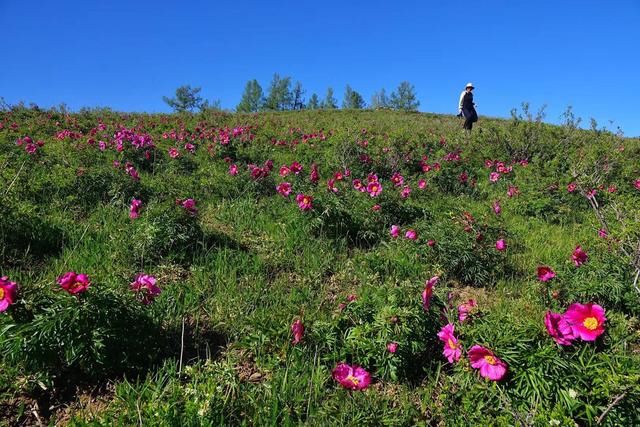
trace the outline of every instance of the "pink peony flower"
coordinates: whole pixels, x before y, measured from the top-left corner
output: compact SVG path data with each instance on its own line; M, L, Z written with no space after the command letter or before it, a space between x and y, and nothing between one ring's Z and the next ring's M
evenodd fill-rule
M413 241L417 240L417 232L414 230L412 229L408 229L405 234L405 238Z
M418 188L421 189L425 189L427 185L426 181L424 179L420 179L418 182Z
M484 347L478 345L474 345L469 349L468 354L470 362L472 367L480 370L480 375L483 377L493 381L499 381L504 377L508 369L507 364L495 356L492 351Z
M500 239L496 242L495 246L498 251L502 251L506 250L506 243L504 239Z
M518 187L510 185L509 184L507 192L507 196L511 198L511 197L516 196L520 194Z
M190 143L186 143L184 146L184 149L192 154L195 154L195 149L196 149L195 145L194 145Z
M633 181L633 186L638 190L640 190L640 179L635 179L637 180Z
M372 210L377 212L381 210L381 206L378 204L374 204L376 205L372 206Z
M17 297L17 285L15 282L9 281L7 276L2 276L4 277L0 277L0 312L6 311L10 305L14 304Z
M399 187L403 185L404 181L404 177L397 172L393 174L390 179L394 186Z
M405 186L401 191L401 197L404 199L408 198L411 192L411 188L409 186Z
M290 171L295 174L298 175L303 169L302 165L299 162L295 161L291 164L290 169Z
M430 247L434 247L436 245L436 241L431 239L430 238L427 242L427 245Z
M575 266L579 267L580 266L586 262L588 258L588 256L581 247L582 246L578 245L573 252L571 257L574 262Z
M472 299L471 299L464 303L459 305L458 308L458 319L461 323L465 321L468 317L470 313L477 305L477 304L476 300Z
M556 276L556 274L550 267L546 266L539 266L537 269L537 275L539 280L543 282L546 282L552 279Z
M142 201L134 198L131 202L129 216L131 219L135 219L139 217L139 211L142 206Z
M291 173L291 171L287 165L282 165L279 170L279 174L281 177L285 177Z
M599 237L602 238L607 238L608 234L608 232L604 229L599 229L598 232Z
M424 311L428 311L430 307L431 300L433 293L433 287L437 284L439 280L439 276L433 276L432 278L426 281L425 285L425 289L423 290L422 297L423 307Z
M139 175L135 167L130 162L126 162L125 166L125 170L127 174L129 174L134 181L139 181L140 179ZM114 160L114 164L115 166L115 162Z
M397 238L399 235L400 231L400 227L397 225L392 225L390 230L390 234L392 238Z
M159 295L161 291L156 283L156 279L154 276L148 275L142 273L137 275L134 281L130 285L131 290L135 292L140 299L143 304L149 304Z
M229 167L229 174L232 176L236 176L238 173L238 168L236 164L231 164Z
M354 179L352 182L353 187L355 190L362 191L366 191L366 190L360 179Z
M560 345L568 346L572 344L572 341L576 338L570 326L561 314L548 311L545 316L544 322L548 332L555 341Z
M496 172L491 172L489 176L490 183L491 182L493 183L497 182L500 177L500 174Z
M375 182L370 182L367 186L367 191L371 197L375 197L379 195L382 191L382 187L378 181L373 181Z
M571 328L574 336L579 337L585 341L595 341L597 337L604 333L604 323L606 322L605 311L601 306L593 303L584 304L574 303L567 310L564 315L564 319Z
M351 366L345 363L339 363L332 372L332 377L337 381L345 388L352 390L362 390L368 387L371 381L371 376L366 370L356 365Z
M190 198L189 199L181 200L177 200L178 204L182 206L190 215L194 216L196 215L198 211L196 207L196 202L194 199Z
M90 281L87 275L83 274L78 274L72 271L70 271L62 275L57 278L57 283L65 290L70 294L75 295L85 292L90 285Z
M296 319L292 324L291 326L291 330L293 335L293 339L292 343L295 345L299 343L302 339L304 334L304 326L301 320L300 319Z
M569 193L573 193L577 188L577 185L574 183L572 182L567 185L567 190Z
M456 362L460 359L462 352L461 346L457 339L454 335L454 325L450 323L443 327L437 335L444 344L444 348L443 353L450 363Z
M301 193L298 193L296 197L296 201L300 209L304 211L307 211L312 209L312 205L313 197L309 195L305 195Z
M492 204L492 208L494 212L496 215L500 215L501 213L501 206L499 201L497 200Z
M284 197L288 197L291 193L292 191L292 187L290 183L288 182L283 182L276 186L276 191Z
M390 353L395 354L398 348L398 344L394 342L392 342L387 344L387 349Z
M180 154L177 148L173 147L171 147L168 151L169 156L174 159L179 157L180 155Z
M316 183L318 182L320 178L317 164L313 163L311 167L310 180L311 182Z

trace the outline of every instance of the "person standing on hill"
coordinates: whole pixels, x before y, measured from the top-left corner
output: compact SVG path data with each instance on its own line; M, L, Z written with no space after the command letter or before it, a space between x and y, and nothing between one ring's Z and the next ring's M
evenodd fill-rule
M470 81L466 86L464 91L460 94L459 104L458 108L459 112L458 116L462 116L465 120L463 126L465 130L471 131L473 123L478 121L478 117L473 100L473 94L472 92L474 88L473 84Z

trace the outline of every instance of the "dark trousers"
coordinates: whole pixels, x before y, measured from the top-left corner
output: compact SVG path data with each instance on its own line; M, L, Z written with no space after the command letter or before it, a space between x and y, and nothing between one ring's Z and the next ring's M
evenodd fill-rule
M473 108L467 109L463 108L462 113L463 116L465 120L463 125L464 129L466 129L471 130L472 128L473 123L477 122L478 118L476 110L472 107Z

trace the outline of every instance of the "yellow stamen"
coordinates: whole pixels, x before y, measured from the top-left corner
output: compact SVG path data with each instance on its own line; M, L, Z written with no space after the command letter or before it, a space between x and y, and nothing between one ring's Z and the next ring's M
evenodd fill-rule
M5 295L5 290L2 288L0 288L0 300L4 299Z
M346 381L347 380L351 382L355 385L357 386L359 384L359 380L355 377L350 374L346 377Z
M450 337L448 340L448 346L452 349L456 349L458 345L459 344L454 343L452 339Z
M591 330L595 330L598 326L598 322L596 318L594 317L588 317L584 320L583 324L587 329Z
M495 365L496 361L495 357L494 357L490 355L485 355L484 358L489 364L494 365Z

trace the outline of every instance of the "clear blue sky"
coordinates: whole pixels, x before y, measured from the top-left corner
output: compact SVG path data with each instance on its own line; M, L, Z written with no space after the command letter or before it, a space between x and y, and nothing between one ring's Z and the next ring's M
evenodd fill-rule
M0 0L0 26L3 32L2 60L0 64L0 93L10 104L22 100L47 107L64 102L74 110L83 106L105 106L124 111L168 111L160 97L173 94L176 87L185 84L203 87L202 94L209 99L220 99L224 108L236 108L246 81L255 78L266 88L274 72L299 80L309 95L315 91L322 97L330 85L340 101L347 83L369 100L373 92L383 87L390 93L404 79L414 84L424 112L455 113L459 93L468 81L475 82L479 114L508 117L510 109L527 100L535 109L547 103L547 121L556 122L569 104L586 124L591 116L611 130L619 125L628 136L640 136L640 0L569 0L445 2L428 1L402 2L380 1L185 1L177 2L140 0L70 1Z

